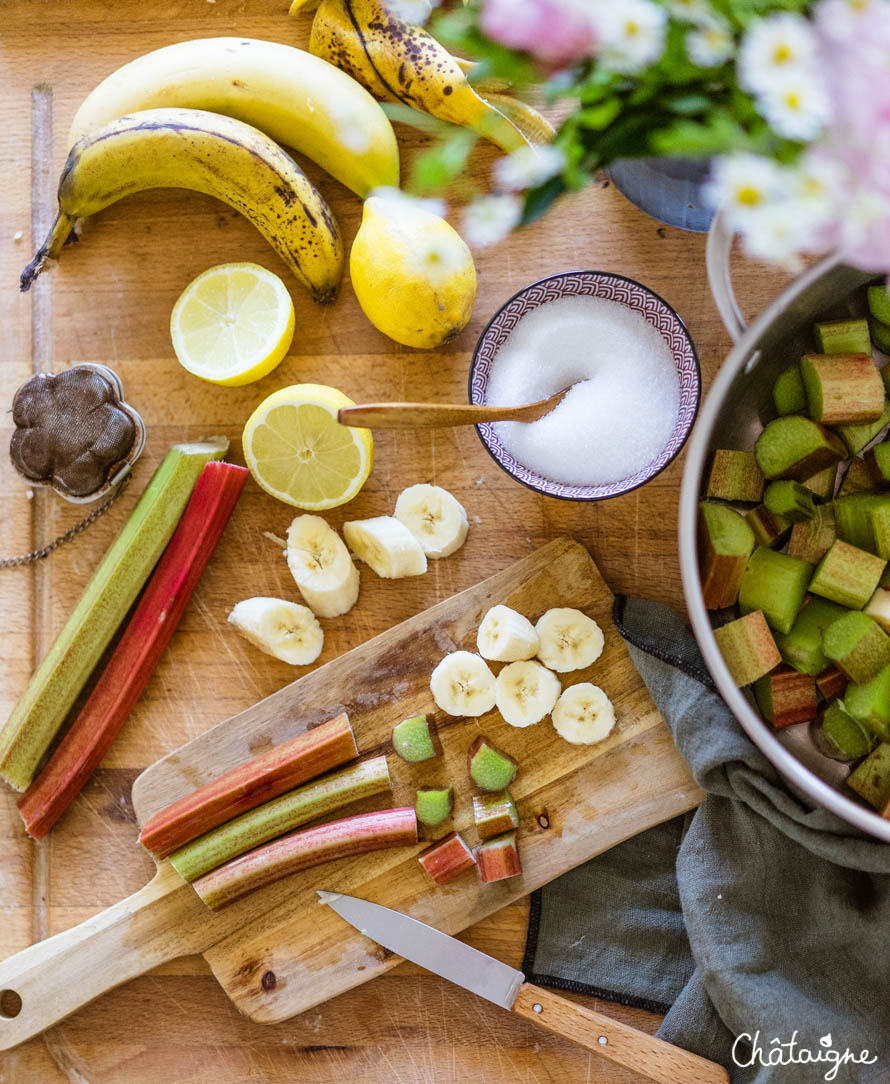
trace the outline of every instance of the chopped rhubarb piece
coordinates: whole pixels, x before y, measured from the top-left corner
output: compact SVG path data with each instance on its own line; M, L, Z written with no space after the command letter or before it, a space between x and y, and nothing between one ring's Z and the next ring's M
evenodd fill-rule
M764 486L764 478L752 452L722 449L718 449L714 454L706 490L706 498L753 503L760 501Z
M739 587L755 542L754 532L741 515L729 506L703 500L699 505L698 538L703 593L706 607L711 610L733 606L738 598Z
M792 528L786 551L788 555L814 564L820 561L836 538L836 527L832 505L816 506L816 514L812 520L795 523Z
M298 736L208 782L150 818L142 830L140 841L147 850L162 858L221 824L305 782L342 765L358 755L352 728L345 713L333 719Z
M740 584L738 600L743 615L754 611L762 611L770 627L781 633L789 632L800 609L813 571L813 564L759 546L750 557Z
M472 781L483 790L492 791L502 791L513 781L519 767L514 760L496 748L481 735L474 740L468 752L468 769Z
M815 680L812 676L800 673L788 666L776 670L758 680L755 687L755 695L759 706L766 719L778 728L815 719L818 711L818 698Z
M485 840L517 828L519 824L518 810L508 790L501 793L489 794L473 797L474 820L480 839Z
M242 467L215 461L205 465L181 519L136 608L119 643L87 701L46 766L19 801L18 807L28 833L35 839L42 839L78 794L112 744L150 678L174 632L188 602L234 508L250 472Z
M770 421L761 433L755 444L755 457L762 472L767 479L786 478L801 482L834 465L845 457L843 445L836 435L814 421L797 415L790 415Z
M833 497L838 467L835 464L802 481L801 484L810 490L817 499L828 500Z
M807 408L807 399L799 367L796 364L781 374L775 381L772 392L774 404L779 415L790 415L804 413Z
M823 709L817 722L811 730L812 737L817 747L825 756L843 762L858 760L869 753L876 743L876 738L861 724L850 716L839 702L835 701Z
M745 520L752 529L757 545L773 548L781 544L787 536L792 526L790 521L781 516L774 515L765 505L761 504L745 513Z
M777 480L770 483L764 494L764 504L774 515L789 520L794 523L812 520L817 512L811 491L807 487L791 480Z
M887 488L890 484L890 441L884 441L873 446L865 453L864 460L873 484L881 488Z
M446 788L418 788L416 795L415 808L418 821L422 824L429 827L435 827L444 822L451 815L453 799L451 786Z
M852 494L870 491L874 487L875 483L868 465L862 458L854 457L850 461L837 494L839 498Z
M845 674L836 666L831 666L816 676L815 680L819 692L826 702L831 702L843 694L848 684L848 680Z
M861 318L815 323L814 334L822 354L863 354L870 355L870 342L867 319Z
M807 600L797 617L789 634L777 634L775 640L784 661L798 671L815 677L830 665L823 649L823 634L828 625L846 612L844 608L835 603L812 595Z
M806 393L810 418L824 425L859 425L875 421L881 417L885 399L883 382L869 353L807 355L801 359L800 367Z
M458 832L454 832L444 838L419 856L418 861L428 876L438 885L445 885L476 866L476 861L471 851Z
M420 715L403 720L393 728L392 737L394 750L400 758L409 763L418 763L435 757L436 753L426 716Z
M883 741L890 741L890 665L864 684L850 683L844 693L844 707L848 714L865 726Z
M476 848L475 853L481 883L487 884L521 875L522 869L519 853L516 830L484 841Z
M880 432L890 421L890 401L885 401L881 416L874 421L855 425L838 425L836 431L850 455L858 455ZM882 374L885 386L887 382L886 369Z
M228 861L269 841L355 801L392 789L386 757L380 756L347 767L284 794L223 824L170 854L171 863L184 879L190 882Z
M850 611L831 623L825 630L823 644L825 653L854 683L865 684L890 662L890 638L877 622L865 613L858 611Z
M851 609L861 610L869 601L877 588L886 563L883 559L838 539L834 542L818 565L809 586L811 592Z
M417 843L417 823L414 808L406 807L362 814L290 834L247 853L225 864L193 882L193 887L205 904L213 910L221 908L256 890L298 872L345 857L396 847L409 846Z
M715 639L725 662L735 683L740 686L748 685L769 672L782 660L764 617L760 611L756 611L714 630Z
M30 785L42 760L75 701L162 554L177 525L206 462L223 458L229 443L223 438L212 438L206 441L173 446L151 479L125 526L108 550L71 615L32 678L26 690L0 732L0 775L15 789L24 790Z
M882 743L875 748L852 772L847 779L847 785L878 810L886 810L886 804L890 798L890 744Z

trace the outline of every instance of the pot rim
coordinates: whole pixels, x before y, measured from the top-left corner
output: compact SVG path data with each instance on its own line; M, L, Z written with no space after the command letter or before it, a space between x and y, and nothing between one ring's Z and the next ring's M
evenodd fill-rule
M693 631L707 667L721 696L752 741L784 776L822 806L873 837L890 843L890 822L842 793L820 778L779 741L733 681L717 645L704 602L699 575L696 533L697 511L710 437L719 411L737 374L757 361L760 354L751 347L775 320L783 314L792 300L825 274L845 262L832 254L811 267L769 304L751 324L727 356L700 407L698 419L688 442L680 496L678 526L681 575L686 604Z

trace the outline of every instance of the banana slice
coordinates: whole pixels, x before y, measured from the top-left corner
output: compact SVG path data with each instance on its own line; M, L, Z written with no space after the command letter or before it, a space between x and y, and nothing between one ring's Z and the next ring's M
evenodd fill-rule
M482 657L489 660L511 662L532 659L539 651L539 637L534 627L528 619L505 605L496 605L488 610L481 623L477 633L477 648Z
M502 668L496 679L496 705L503 719L510 725L516 727L526 727L537 723L554 708L560 695L560 682L553 672L536 661L515 661Z
M494 676L482 658L471 652L461 650L446 655L435 668L430 679L431 692L438 707L449 715L463 717L478 717L491 710L496 703L496 682Z
M586 682L570 686L564 690L552 712L552 720L557 733L565 740L574 744L593 744L604 740L612 730L615 724L614 706L602 689L592 683Z
M322 517L313 515L300 515L295 518L288 529L286 556L289 568L305 601L315 614L322 617L334 617L348 612L357 601L360 582L359 573L344 542Z
M427 559L417 539L401 521L391 516L382 516L364 520L347 522L343 526L344 536L351 549L359 558L367 563L377 575L383 578L399 578L424 574L427 570Z
M228 620L245 638L266 653L292 665L308 665L318 658L323 648L324 633L316 617L308 607L284 600L266 597L254 597L238 602L229 614Z
M468 533L468 518L465 509L450 492L441 487L428 484L415 484L403 490L397 499L394 516L405 525L418 540L427 557L437 559L451 555L463 545Z
M547 667L559 673L585 668L597 660L603 651L604 639L602 631L597 623L579 610L571 608L555 608L547 611L538 621L535 627L540 643L537 656Z

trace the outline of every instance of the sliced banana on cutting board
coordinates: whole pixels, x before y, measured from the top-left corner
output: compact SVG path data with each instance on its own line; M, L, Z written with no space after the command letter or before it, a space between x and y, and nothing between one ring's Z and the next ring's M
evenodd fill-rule
M552 721L557 733L565 740L574 744L593 744L604 740L611 732L615 724L615 714L613 705L603 690L589 681L570 686L563 691L551 713Z
M571 608L554 608L547 611L536 623L535 628L540 641L537 656L547 667L559 673L563 673L588 667L601 656L604 644L604 636L598 623L579 610Z
M300 515L293 520L288 530L286 555L288 566L306 603L317 616L334 617L348 612L357 601L360 583L359 573L344 542L322 517L314 515Z
M477 632L477 647L482 657L493 661L511 662L531 659L537 654L539 647L539 637L530 621L520 613L504 605L496 605L487 611Z
M440 709L450 715L461 717L478 717L491 710L496 703L496 679L481 656L461 649L445 656L433 670L430 681L430 688L435 702Z
M446 557L457 551L463 544L467 537L469 525L467 514L464 508L450 492L441 487L429 484L415 484L403 490L396 501L395 517L405 525L417 539L427 557L437 559Z
M324 642L324 633L315 615L308 607L288 601L269 597L253 597L237 603L229 614L228 620L245 638L266 653L290 665L307 665L319 658Z
M554 673L536 661L515 661L502 668L496 679L496 706L502 717L510 725L516 727L527 727L537 723L552 711L560 695L560 682Z
M417 538L400 520L392 516L381 516L364 520L346 522L343 527L344 535L349 546L359 559L363 560L381 578L398 578L420 575L427 571L427 558Z

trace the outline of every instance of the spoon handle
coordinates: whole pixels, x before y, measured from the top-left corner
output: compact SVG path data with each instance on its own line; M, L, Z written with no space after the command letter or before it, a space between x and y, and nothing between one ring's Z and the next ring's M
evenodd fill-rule
M486 405L474 405L395 402L363 404L343 408L338 411L338 420L342 425L382 429L401 429L462 426L500 420L531 421L540 416L543 411L541 402L518 407L494 407Z

